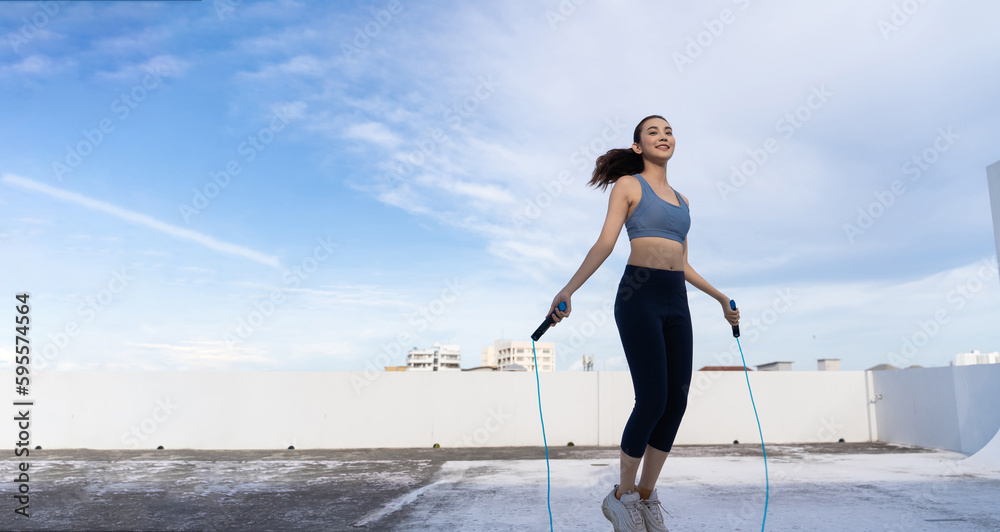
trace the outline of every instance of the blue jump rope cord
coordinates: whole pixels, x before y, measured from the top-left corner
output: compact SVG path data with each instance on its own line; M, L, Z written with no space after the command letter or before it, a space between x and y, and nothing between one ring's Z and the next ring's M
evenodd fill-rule
M761 439L762 451L764 456L766 491L764 514L761 531L764 532L764 527L766 520L767 505L769 497L769 483L766 458L766 451L764 445L759 419L753 399L752 392L749 381L745 360L743 357L742 349L737 336L736 340L741 354L741 359L743 362L744 370L750 396L757 422L759 434Z
M532 339L532 345L533 357L536 380L536 388L538 395L539 413L541 422L543 438L543 443L545 447L545 451L547 475L547 502L550 524L550 531L553 531L553 524L550 497L551 495L551 484L549 462L547 448L547 442L545 437L544 420L542 415L542 411L540 395L540 388L538 376L538 366L535 348L535 341Z
M536 380L536 388L538 395L539 414L542 428L543 440L545 451L547 475L547 502L550 524L550 531L553 531L553 524L550 499L551 495L551 483L550 470L545 433L540 396L540 387L538 375L538 366L534 340L532 340L532 346L533 358ZM738 337L736 337L737 344L740 352L743 363L746 380L760 436L765 467L765 472L766 490L764 516L762 522L762 532L764 531L766 520L766 514L769 497L769 479L766 458L766 452L759 420L752 394L752 389L750 385L745 360Z

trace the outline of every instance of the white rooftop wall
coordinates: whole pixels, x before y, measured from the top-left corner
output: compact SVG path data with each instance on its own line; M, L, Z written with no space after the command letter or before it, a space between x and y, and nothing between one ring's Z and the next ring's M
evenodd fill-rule
M995 241L995 248L997 252L997 256L1000 257L1000 162L997 162L987 167L987 177L993 223L993 229Z
M151 448L240 449L340 448L459 446L536 446L542 443L534 373L500 372L106 372L40 372L32 380L31 444L51 448ZM864 372L753 372L749 375L766 442L868 441L869 433ZM549 445L617 445L633 405L632 383L628 372L553 372L539 375ZM695 372L688 407L676 443L760 443L744 374L740 372ZM14 421L0 425L10 438L17 435Z
M144 448L243 449L418 447L443 446L536 446L542 443L534 374L529 372L146 372L70 371L33 374L30 413L30 447L114 449ZM822 371L750 372L749 378L766 443L885 441L974 453L998 433L1000 419L1000 364L887 371ZM634 402L630 375L626 372L557 372L539 374L549 445L617 445ZM694 372L687 409L676 444L760 444L744 372ZM18 429L14 420L0 425L9 441L17 441ZM11 405L9 421L22 408ZM13 380L13 372L5 371L0 376Z
M875 403L879 440L955 451L967 454L975 453L989 442L1000 427L1000 383L1000 365L970 365L945 367L879 371L873 372L875 393L883 397Z

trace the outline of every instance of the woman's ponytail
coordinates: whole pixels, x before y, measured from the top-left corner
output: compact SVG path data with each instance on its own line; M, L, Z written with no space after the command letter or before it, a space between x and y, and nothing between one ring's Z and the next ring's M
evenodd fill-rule
M642 156L630 148L614 148L597 158L592 177L588 184L597 187L601 187L602 191L606 189L608 185L613 183L620 177L624 175L633 175L641 172L644 168L644 162ZM638 144L642 125L645 121L654 118L666 119L659 115L651 115L646 117L636 126L633 136L633 141Z

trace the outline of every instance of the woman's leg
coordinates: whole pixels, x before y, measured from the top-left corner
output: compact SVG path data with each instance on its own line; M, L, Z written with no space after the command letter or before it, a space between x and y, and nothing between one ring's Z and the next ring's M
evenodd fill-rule
M670 313L665 320L662 332L666 349L667 373L667 403L663 414L651 432L645 456L639 487L640 494L646 498L655 486L664 462L671 448L686 408L693 367L693 334L685 287L681 286L677 290L685 290L670 297Z
M648 271L626 267L626 272L620 285L615 304L615 317L632 379L635 401L632 412L624 428L621 447L621 480L619 488L619 495L635 488L636 473L654 427L663 414L667 404L667 367L660 304L660 289L644 283L650 279Z
M619 498L624 494L636 489L635 481L641 459L643 458L635 458L630 456L623 451L620 451L620 481L618 489L615 496Z
M663 465L669 453L660 450L647 445L642 464L642 474L637 487L641 499L647 499L655 486Z

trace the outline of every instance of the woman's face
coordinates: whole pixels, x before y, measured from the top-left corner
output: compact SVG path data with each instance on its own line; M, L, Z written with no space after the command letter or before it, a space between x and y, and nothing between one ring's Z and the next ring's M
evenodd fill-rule
M674 150L675 142L671 126L665 120L658 118L651 118L642 124L640 131L638 144L633 143L633 150L640 154L645 158L649 159L667 161L672 155Z

